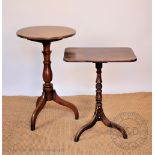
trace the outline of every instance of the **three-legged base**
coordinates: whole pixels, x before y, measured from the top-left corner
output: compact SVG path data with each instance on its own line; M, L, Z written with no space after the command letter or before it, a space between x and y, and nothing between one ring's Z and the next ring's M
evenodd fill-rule
M81 135L85 130L89 129L95 125L97 121L102 121L103 124L108 127L114 128L118 130L122 133L123 138L126 139L128 138L127 134L124 128L119 125L115 123L110 121L105 115L102 109L100 109L100 112L96 111L92 119L87 124L82 127L81 128L76 134L74 140L76 142L78 142Z
M47 100L48 101L49 101L48 96L47 98L45 91L44 93L43 91L42 96L38 97L36 104L36 108L33 113L31 119L31 130L35 130L35 126L37 117L38 115L41 111L45 105ZM76 107L71 103L64 100L58 96L55 90L53 90L51 94L51 100L52 100L61 105L65 106L69 108L74 112L75 118L76 119L80 118L79 117L79 113Z
M105 125L109 127L114 128L118 130L122 133L124 139L127 139L127 134L123 127L122 127L119 125L110 121L105 115L103 111L102 104L102 79L101 75L102 63L97 63L95 64L96 66L97 71L96 74L97 72L96 85L96 106L94 115L91 121L85 125L79 130L75 136L74 140L75 142L79 141L79 139L82 133L86 130L92 127L96 124L97 121L102 121L104 125Z

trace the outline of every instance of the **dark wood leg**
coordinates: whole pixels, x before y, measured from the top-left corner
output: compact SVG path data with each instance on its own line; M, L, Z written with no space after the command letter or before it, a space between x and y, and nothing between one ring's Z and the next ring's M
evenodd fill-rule
M108 119L104 114L103 112L102 118L101 122L102 120L103 124L109 127L114 128L121 132L124 139L127 139L128 137L126 132L124 128L117 124L113 122L112 122L109 120Z
M37 98L36 107L37 107L42 97L43 96L41 96Z
M71 103L64 100L58 96L55 90L53 90L53 100L57 103L61 105L65 106L69 108L73 111L75 115L75 119L78 119L79 118L79 114L77 108Z
M35 130L35 126L37 117L45 105L46 103L46 99L44 91L42 95L42 96L38 98L37 103L38 104L31 117L31 129L32 131Z
M77 119L79 118L79 114L77 108L72 104L62 99L58 96L56 92L53 88L53 84L51 83L52 79L52 72L51 68L50 53L51 55L50 46L50 42L46 41L48 42L42 42L43 44L43 52L42 52L44 57L44 61L43 62L44 66L43 71L43 79L45 83L43 85L43 92L42 96L38 97L36 104L36 108L33 113L31 119L31 130L35 130L35 125L37 117L40 112L43 108L46 103L46 101L50 101L53 100L57 103L67 107L71 109L74 113L75 115L75 119Z
M77 133L74 139L75 142L79 141L79 138L84 131L90 128L95 125L96 122L98 121L102 121L104 124L105 125L109 127L114 128L118 130L122 133L124 139L127 139L128 137L126 131L125 132L124 128L117 124L113 122L109 121L109 120L105 115L103 111L102 104L102 80L101 75L102 63L96 63L97 74L96 83L96 106L94 116L92 120L87 124L80 129Z
M74 140L76 142L78 142L81 135L85 130L89 129L95 125L97 121L97 119L95 115L94 115L91 121L82 127L80 129L76 134Z

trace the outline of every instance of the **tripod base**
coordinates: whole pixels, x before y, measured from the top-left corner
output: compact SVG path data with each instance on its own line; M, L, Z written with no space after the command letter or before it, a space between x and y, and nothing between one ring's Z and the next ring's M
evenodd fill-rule
M45 102L50 100L48 100L47 99L46 93L44 92L43 91L42 96L38 97L36 104L36 108L33 113L31 117L31 129L32 131L35 130L35 126L37 117L45 105L47 103ZM59 104L63 106L65 106L69 108L74 112L75 118L76 119L80 118L79 117L79 113L76 107L71 103L64 100L58 96L55 90L53 90L51 95L52 97L51 101L52 100Z
M115 123L110 121L105 115L102 110L102 113L95 113L92 119L91 119L89 123L88 123L82 127L81 128L76 134L74 140L76 142L78 142L81 135L85 130L89 129L95 125L97 121L102 121L103 124L108 127L114 128L118 130L122 133L123 138L126 139L128 138L127 134L124 128L119 125ZM97 115L99 114L100 116Z

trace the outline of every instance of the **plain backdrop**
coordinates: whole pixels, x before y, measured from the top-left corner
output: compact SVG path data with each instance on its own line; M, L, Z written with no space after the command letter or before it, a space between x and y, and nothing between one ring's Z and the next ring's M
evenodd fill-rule
M133 92L152 91L151 84L152 80L151 70L152 59L151 44L151 0L77 0L79 1L71 0L3 0L3 71L3 86L2 91L3 95L29 95L31 96L40 95L42 91L42 73L43 65L42 46L41 44L23 39L16 36L16 31L21 28L31 26L49 25L68 26L74 28L77 32L75 36L56 42L51 43L52 53L51 57L52 61L53 79L54 87L60 95L94 94L95 94L95 86L96 74L95 65L92 63L68 63L63 61L64 48L69 47L131 47L134 51L138 59L138 62L126 63L111 63L103 64L102 74L103 80L103 93L124 93Z

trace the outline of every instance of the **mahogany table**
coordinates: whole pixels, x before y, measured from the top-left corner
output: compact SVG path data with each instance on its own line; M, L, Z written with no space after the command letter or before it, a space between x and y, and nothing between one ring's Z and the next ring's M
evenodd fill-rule
M137 60L137 59L133 52L131 48L116 47L118 48L66 48L65 50L64 57L64 61L69 62L94 62L97 70L96 87L96 106L94 115L91 121L82 127L76 134L74 140L75 142L79 141L79 139L82 133L86 130L92 127L96 124L97 121L102 121L104 125L105 125L112 128L116 128L118 130L122 133L124 139L127 139L127 134L124 128L119 125L115 123L110 121L105 115L103 111L102 104L102 80L101 75L102 63L115 62L132 62Z
M79 118L79 114L77 109L73 104L66 101L62 99L58 96L56 92L53 88L53 84L51 83L52 79L52 73L51 66L50 53L51 55L50 46L51 42L61 40L61 39L73 36L76 33L74 29L66 27L56 26L37 26L33 27L29 27L21 29L17 31L17 36L33 41L39 42L43 44L43 54L44 58L43 65L44 63L43 74L43 79L45 83L43 85L43 91L41 96L39 97L38 98L36 104L36 108L33 113L31 119L31 130L35 130L35 126L37 117L45 105L46 103L46 101L50 101L53 100L57 103L61 105L65 106L69 108L73 111L75 115L75 119L77 119Z

